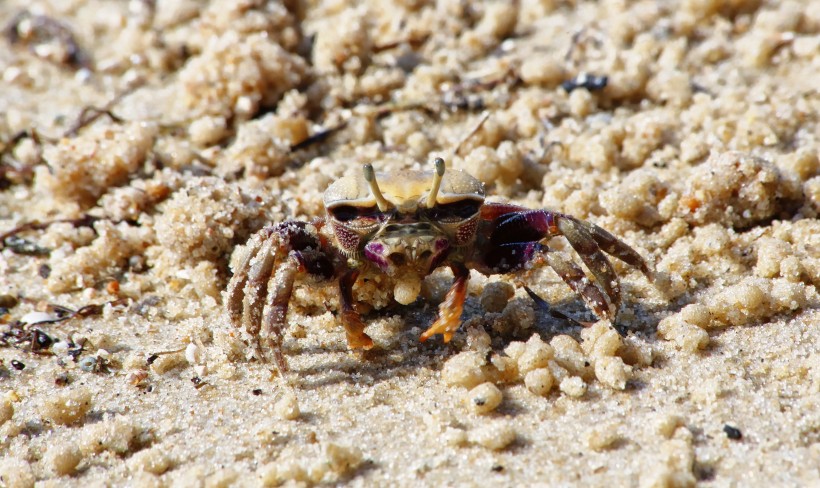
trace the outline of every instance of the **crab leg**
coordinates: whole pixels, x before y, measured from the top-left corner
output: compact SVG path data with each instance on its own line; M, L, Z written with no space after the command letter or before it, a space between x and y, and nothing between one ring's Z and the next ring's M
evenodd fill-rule
M567 215L543 210L529 210L501 216L490 237L490 243L498 250L511 246L522 245L562 234L578 254L595 279L594 283L603 293L591 291L592 284L583 282L586 278L583 272L577 266L553 253L546 253L546 260L572 288L579 291L587 302L599 316L612 319L617 312L620 302L620 282L604 251L638 268L651 279L651 272L641 256L626 244L599 227Z
M273 361L281 375L288 371L287 363L282 352L283 339L288 309L296 276L300 271L329 278L330 265L325 255L319 251L291 251L284 261L273 266L274 271L267 284L267 311L262 322L258 341L268 362Z
M266 227L253 236L228 286L225 299L231 321L234 326L242 325L254 339L256 356L263 361L273 361L281 373L287 372L287 365L282 352L283 333L286 323L288 305L297 273L304 272L327 279L335 273L332 260L322 248L321 241L300 222L285 222L277 225Z
M438 317L431 327L426 330L419 339L422 343L435 334L442 334L444 343L449 342L461 323L461 318L463 307L467 292L467 284L469 277L469 271L463 264L457 263L452 263L451 268L455 277L453 284L447 293L444 301L440 304Z
M652 273L643 258L633 249L604 229L594 224L576 219L572 219L589 233L602 250L626 263L638 268L644 275L651 279Z
M267 312L264 317L259 336L259 342L265 352L266 356L271 356L281 375L288 370L286 361L282 353L283 331L285 327L288 307L296 275L299 271L300 264L293 252L279 266L275 267L276 271L268 282L267 287L270 291L267 302Z
M492 272L505 273L516 269L520 269L530 263L534 266L549 265L571 289L580 295L591 309L600 317L612 318L611 304L607 300L605 294L589 280L581 268L563 254L552 251L546 246L536 242L528 242L526 243L505 244L493 248L485 257L485 264L490 266Z
M267 292L267 285L275 263L275 241L279 240L270 238L265 240L259 251L250 262L250 268L244 289L243 312L242 317L245 330L253 336L257 336L260 330L264 304L263 298Z
M606 252L627 263L640 269L646 276L651 278L652 274L642 257L628 245L602 228L591 223L582 221L569 215L543 210L526 210L499 216L490 238L491 243L497 245L513 243L532 242L558 235L565 235L572 246L581 254L575 245L583 245L582 241L586 238L595 243L598 249ZM508 209L501 205L492 205L490 209L499 208L494 212L486 211L488 216Z
M565 236L570 244L580 257L586 266L593 275L596 283L610 299L614 311L617 311L620 304L620 281L611 264L602 251L595 239L577 219L563 216L557 220L557 226L561 234ZM609 318L610 313L603 316Z
M339 281L341 301L341 315L342 323L346 331L348 344L351 349L360 349L369 350L374 346L372 340L364 331L365 325L361 318L360 314L354 310L353 305L354 301L352 292L355 282L361 272L357 269L353 269L344 274Z
M238 327L242 326L243 320L243 297L246 285L248 281L248 274L251 267L251 261L257 256L262 245L267 241L269 234L263 231L253 236L246 248L245 253L240 262L236 268L234 276L230 281L227 288L225 301L227 305L230 319L233 326Z
M583 270L571 260L562 254L544 249L543 255L547 263L563 280L574 292L578 293L597 316L609 319L613 318L613 310L617 311L617 307L612 308L607 300L605 294L590 282Z

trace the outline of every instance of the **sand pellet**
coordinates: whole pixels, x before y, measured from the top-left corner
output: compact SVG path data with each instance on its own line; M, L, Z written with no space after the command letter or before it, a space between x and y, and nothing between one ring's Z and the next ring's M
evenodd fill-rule
M8 399L4 398L0 398L0 426L1 426L8 421L11 420L14 414L14 407L12 403Z
M91 389L80 387L57 395L44 403L41 408L41 415L46 419L56 424L63 425L73 424L82 422L93 405L93 397Z
M47 471L56 476L65 476L74 474L79 464L84 459L78 447L70 443L65 442L50 447L46 452L42 461Z
M294 392L288 391L275 403L274 408L276 415L285 420L294 420L300 417L300 410L297 396Z
M524 378L524 383L528 390L534 394L540 396L546 396L550 391L555 381L549 369L545 368L538 368L529 371Z
M515 429L507 423L503 421L492 421L481 425L469 431L468 438L470 442L492 450L500 450L504 449L514 442L517 436Z
M483 383L470 390L465 397L465 402L472 411L478 414L485 414L493 411L502 403L503 396L499 388L492 383Z

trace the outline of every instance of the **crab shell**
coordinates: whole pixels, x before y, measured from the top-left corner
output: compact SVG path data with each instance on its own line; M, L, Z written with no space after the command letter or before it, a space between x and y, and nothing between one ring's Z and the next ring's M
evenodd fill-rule
M390 173L376 173L380 188L387 200L401 212L413 209L422 204L431 190L431 186L434 179L434 171L404 170ZM344 176L329 186L324 194L325 208L330 209L343 205L349 205L357 207L371 207L376 205L376 200L362 172L358 172L354 175ZM435 202L442 204L451 203L468 198L483 202L485 196L483 183L463 171L457 170L448 170L444 175Z
M406 170L374 175L388 208L380 211L378 201L363 173L344 177L332 184L324 193L324 201L337 243L342 251L356 262L364 258L395 279L394 297L399 303L408 304L416 300L421 288L421 280L430 272L453 250L470 245L474 239L478 221L478 213L462 220L437 220L419 210L464 202L478 209L484 202L484 188L481 182L464 172L451 170L444 174L438 189L434 189L436 172ZM355 219L341 223L334 215L334 210L349 206L361 212L378 214L381 220ZM432 191L436 193L433 205L428 200Z

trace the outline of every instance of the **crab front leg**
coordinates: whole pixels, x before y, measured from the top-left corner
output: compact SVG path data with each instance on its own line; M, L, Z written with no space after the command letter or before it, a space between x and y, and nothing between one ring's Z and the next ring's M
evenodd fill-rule
M364 331L365 325L361 318L360 314L354 310L353 287L360 273L359 269L353 269L344 274L339 281L341 309L341 320L346 332L348 344L351 349L361 349L368 350L373 347L373 341Z
M281 374L288 370L282 351L283 330L286 324L286 315L296 275L301 271L325 278L332 276L334 270L331 258L323 251L320 239L302 222L286 222L265 228L252 237L226 290L226 303L232 324L237 327L242 326L254 339L257 357L267 362L273 362Z
M542 210L522 210L499 216L495 221L489 240L490 249L485 254L488 260L503 263L509 267L521 266L532 259L540 248L530 246L545 238L563 235L578 254L593 276L595 286L591 286L582 270L570 261L555 253L539 253L573 289L578 292L600 317L614 319L620 304L620 282L609 261L603 252L604 251L639 269L651 279L651 272L642 257L628 245L600 227L568 215ZM504 249L515 249L516 245L522 247L516 254ZM514 254L503 260L506 251Z
M450 265L454 275L454 281L444 300L440 305L437 320L419 337L422 343L435 334L441 334L445 343L449 342L461 323L461 317L464 303L467 293L467 285L469 277L469 271L465 265L460 263L453 263Z

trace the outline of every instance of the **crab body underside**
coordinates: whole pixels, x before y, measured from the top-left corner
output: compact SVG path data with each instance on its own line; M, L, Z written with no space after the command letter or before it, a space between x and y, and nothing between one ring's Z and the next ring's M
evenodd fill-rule
M421 342L439 333L447 343L460 325L470 268L485 274L499 274L547 264L576 292L599 317L614 320L620 304L620 282L604 252L638 268L650 278L650 271L642 257L634 249L600 227L565 214L544 210L533 210L513 204L484 202L483 184L463 172L451 171L445 175L443 160L437 159L435 172L409 171L377 175L368 164L360 176L347 176L332 184L325 193L326 218L311 222L287 221L263 228L250 239L226 291L226 305L233 325L244 328L254 339L258 358L275 364L281 373L287 371L282 345L288 307L296 275L302 273L338 283L340 298L339 315L351 349L370 349L374 343L364 331L365 325L354 307L353 286L363 271L381 272L393 277L395 299L405 305L417 299L422 279L438 267L449 266L455 279L439 309L437 320L421 335ZM591 278L565 254L550 250L543 242L555 236L564 236L589 270Z

